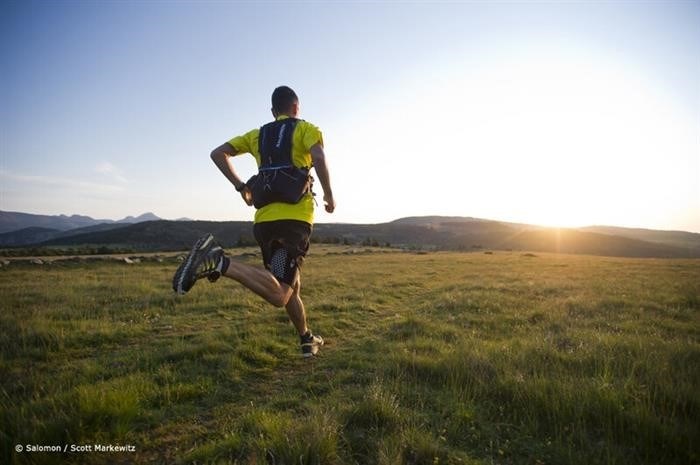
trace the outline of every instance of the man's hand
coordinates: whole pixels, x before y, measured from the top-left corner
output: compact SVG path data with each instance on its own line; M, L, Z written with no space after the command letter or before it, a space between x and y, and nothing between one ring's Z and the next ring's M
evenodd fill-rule
M244 187L239 191L244 202L249 206L253 206L253 202L252 193L249 187L247 185Z
M225 143L212 151L210 156L212 160L218 168L234 187L239 187L244 184L235 171L233 165L230 160L230 158L238 153L236 149L229 143ZM249 205L253 204L251 191L246 187L239 190L244 201Z
M335 208L335 202L332 194L324 194L324 199L323 197L325 209L328 213L333 213L333 212Z

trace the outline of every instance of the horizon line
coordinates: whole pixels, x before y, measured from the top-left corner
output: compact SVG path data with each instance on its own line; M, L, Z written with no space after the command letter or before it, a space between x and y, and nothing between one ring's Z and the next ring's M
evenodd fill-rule
M314 225L323 224L356 225L375 225L386 224L414 218L419 219L429 218L450 219L470 220L486 222L503 223L550 229L571 230L576 230L588 228L613 228L654 231L687 233L694 234L700 234L700 231L696 231L677 229L657 229L648 227L632 226L623 226L607 224L592 224L577 226L559 226L508 220L456 215L448 215L429 214L425 215L413 215L400 217L389 220L376 222L318 221L314 221ZM195 219L186 217L172 218L163 218L151 211L146 212L136 215L128 215L119 219L103 218L95 218L89 215L83 214L53 214L33 213L10 210L0 210L0 213L13 213L38 216L61 217L70 218L76 216L89 218L95 221L105 220L104 221L118 222L128 218L137 218L146 215L155 215L159 220L146 220L149 221L198 221L221 222L248 222L253 223L252 219L245 220L233 219L224 220L210 219Z

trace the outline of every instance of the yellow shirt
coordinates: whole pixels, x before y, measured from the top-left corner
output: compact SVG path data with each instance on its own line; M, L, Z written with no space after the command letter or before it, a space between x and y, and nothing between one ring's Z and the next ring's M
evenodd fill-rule
M261 208L256 211L254 222L258 223L281 220L297 220L313 224L314 214L314 202L312 194L308 192L298 203L294 204L275 202ZM296 167L312 167L310 148L317 143L323 145L322 134L319 128L310 123L299 119L294 131L292 141L292 161ZM262 164L258 145L259 129L254 129L242 135L232 138L229 142L234 148L238 154L249 153L255 157L258 167ZM277 120L289 118L285 115L280 115Z

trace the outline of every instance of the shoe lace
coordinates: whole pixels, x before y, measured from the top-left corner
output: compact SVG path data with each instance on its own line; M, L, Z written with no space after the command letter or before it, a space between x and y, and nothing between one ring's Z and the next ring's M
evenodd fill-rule
M197 278L208 276L210 273L214 272L216 268L221 257L218 253L218 249L212 249L205 257L197 271Z

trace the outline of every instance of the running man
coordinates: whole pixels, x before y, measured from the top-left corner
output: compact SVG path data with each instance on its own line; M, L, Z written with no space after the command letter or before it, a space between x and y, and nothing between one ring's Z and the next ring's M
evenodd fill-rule
M272 94L272 114L275 121L236 137L211 151L211 159L249 206L255 205L254 236L261 249L264 269L229 259L210 233L201 237L176 272L173 281L173 289L180 294L188 292L198 279L206 278L213 283L222 275L238 282L275 306L285 308L300 337L302 356L309 357L315 356L324 342L320 336L312 334L307 325L305 308L300 296L301 283L300 270L308 250L314 215L314 201L311 186L313 179L307 173L313 166L323 191L323 200L327 213L333 213L335 206L325 156L321 131L313 124L297 118L299 111L299 100L295 92L286 85L275 89ZM255 157L259 170L259 174L246 183L238 177L230 157L250 152Z

